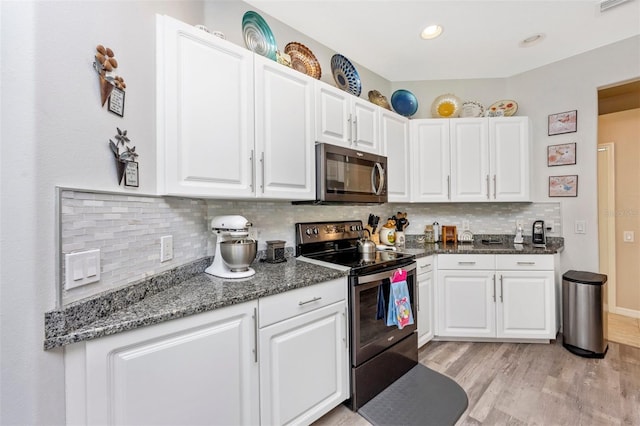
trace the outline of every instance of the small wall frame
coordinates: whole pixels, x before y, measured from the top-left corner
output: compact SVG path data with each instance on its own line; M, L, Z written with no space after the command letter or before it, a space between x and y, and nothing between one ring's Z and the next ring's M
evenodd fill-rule
M564 144L553 145L547 146L547 163L548 167L567 165L576 165L576 142Z
M576 132L577 130L577 110L576 110L559 113L548 115L548 135L550 136L560 134Z
M578 175L565 175L561 176L549 176L549 197L577 197L578 191Z

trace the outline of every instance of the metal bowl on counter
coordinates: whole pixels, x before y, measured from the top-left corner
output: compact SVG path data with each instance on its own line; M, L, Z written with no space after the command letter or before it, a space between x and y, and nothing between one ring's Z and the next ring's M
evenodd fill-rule
M233 240L222 241L220 244L220 251L224 264L233 272L240 272L247 271L250 265L255 259L257 251L257 240L249 239L231 239Z

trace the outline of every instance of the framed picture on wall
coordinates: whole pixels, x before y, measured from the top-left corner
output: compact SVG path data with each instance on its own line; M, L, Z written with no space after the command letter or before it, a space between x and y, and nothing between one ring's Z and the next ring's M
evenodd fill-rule
M548 116L548 135L550 136L560 134L576 132L577 130L577 110L572 110L574 111L569 111L560 113L552 114Z
M555 166L568 165L572 165L576 164L576 143L569 143L565 144L553 145L547 147L547 157L549 167Z
M577 197L578 185L578 175L566 175L562 176L549 176L549 197Z
M124 182L125 186L132 187L139 187L139 174L138 163L133 161L127 161L125 171L124 178Z

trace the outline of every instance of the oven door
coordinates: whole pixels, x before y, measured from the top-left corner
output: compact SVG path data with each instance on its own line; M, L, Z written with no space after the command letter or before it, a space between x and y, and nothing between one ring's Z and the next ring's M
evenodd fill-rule
M370 275L352 276L350 286L351 326L351 358L353 366L358 366L405 338L416 330L415 290L416 284L416 263L414 262L401 268L407 271L407 281L411 307L415 324L407 325L401 331L396 325L386 326L386 319L388 308L391 274L399 268L396 267ZM384 305L380 304L379 295L383 295Z

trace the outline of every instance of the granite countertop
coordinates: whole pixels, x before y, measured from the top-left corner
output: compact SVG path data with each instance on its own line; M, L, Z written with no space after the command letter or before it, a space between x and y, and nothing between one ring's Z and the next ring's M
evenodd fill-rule
M285 263L273 264L256 261L251 265L257 272L253 277L236 280L218 278L203 272L212 260L207 258L131 285L125 288L103 293L94 297L70 304L61 309L45 313L45 350L125 331L260 298L346 276L348 272L316 265L289 257Z
M531 242L531 237L524 237L524 243L520 245L513 245L514 235L475 235L473 242L467 243L450 244L434 243L426 243L418 241L417 236L407 236L406 246L402 251L416 256L416 258L423 257L435 254L555 254L564 251L564 238L560 237L548 237L546 247L542 248L534 247ZM490 244L486 243L491 240Z

